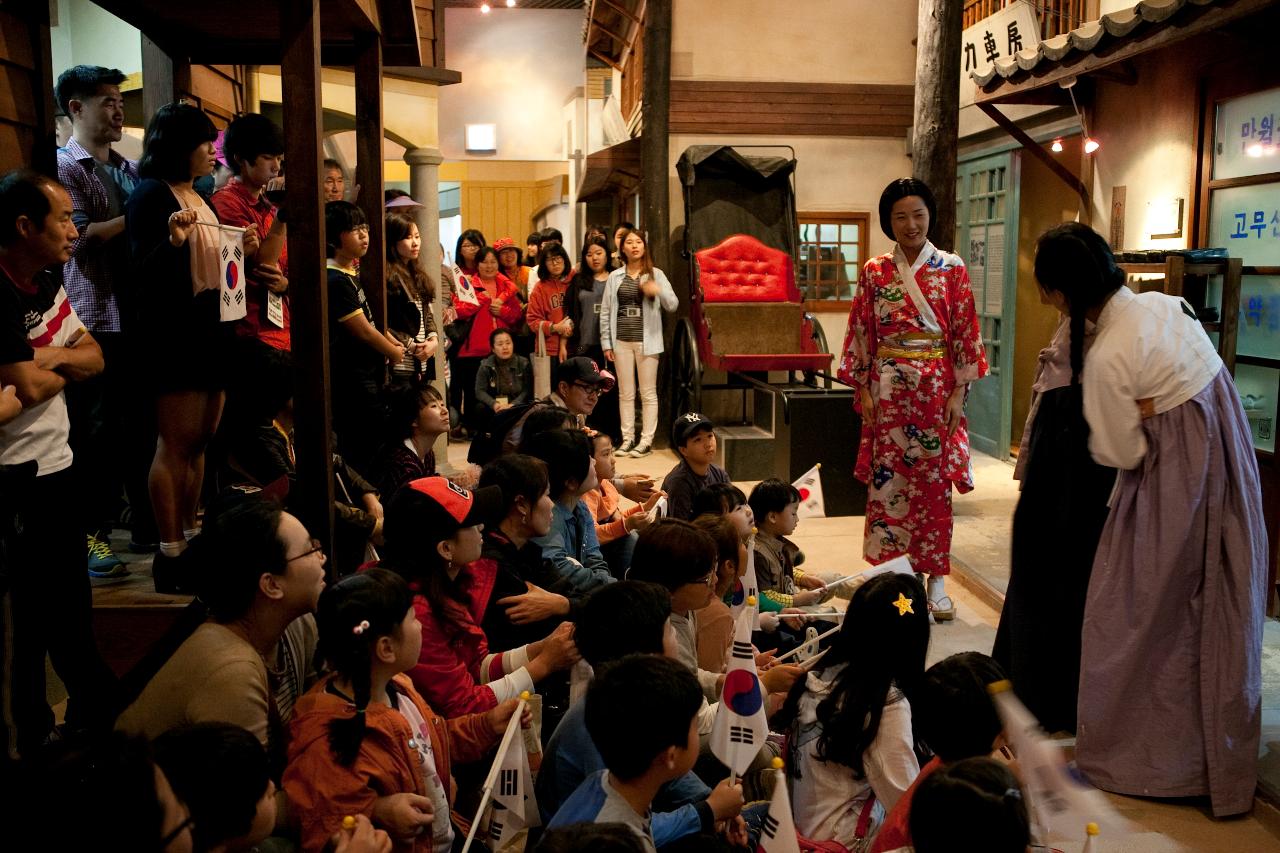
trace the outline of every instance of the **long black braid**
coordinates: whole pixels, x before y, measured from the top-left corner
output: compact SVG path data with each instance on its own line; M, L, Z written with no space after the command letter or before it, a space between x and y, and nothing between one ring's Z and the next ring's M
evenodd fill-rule
M1125 274L1116 264L1112 251L1102 236L1087 226L1077 222L1066 222L1049 229L1038 239L1034 267L1035 277L1043 290L1062 293L1069 307L1070 357L1073 384L1077 384L1083 368L1083 354L1087 312L1105 302L1125 281Z

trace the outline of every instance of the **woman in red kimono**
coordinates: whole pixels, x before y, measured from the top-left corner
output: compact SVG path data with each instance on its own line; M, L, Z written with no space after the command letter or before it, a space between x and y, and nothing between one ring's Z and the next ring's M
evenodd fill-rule
M899 178L886 187L879 204L881 230L897 242L892 252L869 260L861 272L850 315L838 376L859 390L854 406L864 420L855 475L868 485L864 555L873 565L906 554L916 572L929 575L928 604L938 620L954 619L955 608L945 591L952 532L951 490L971 491L973 483L964 408L969 383L987 374L988 367L970 282L962 259L934 247L926 237L937 213L933 194L922 181Z

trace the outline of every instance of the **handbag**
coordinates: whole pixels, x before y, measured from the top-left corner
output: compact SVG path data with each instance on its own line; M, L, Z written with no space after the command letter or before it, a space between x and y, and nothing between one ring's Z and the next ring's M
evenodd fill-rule
M450 344L450 349L455 351L466 343L470 335L475 315L469 318L456 320L444 326L445 335Z
M551 394L551 359L547 353L545 335L539 323L534 353L531 355L534 383L534 399L543 399Z

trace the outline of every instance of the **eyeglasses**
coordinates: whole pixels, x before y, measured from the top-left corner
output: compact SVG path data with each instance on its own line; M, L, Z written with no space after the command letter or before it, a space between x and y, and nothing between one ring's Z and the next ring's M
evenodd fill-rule
M310 549L296 556L286 559L286 564L312 555L323 550L323 542L313 537L309 541Z
M590 385L580 382L575 382L573 386L583 391L588 397L598 397L601 393L601 387L594 385Z

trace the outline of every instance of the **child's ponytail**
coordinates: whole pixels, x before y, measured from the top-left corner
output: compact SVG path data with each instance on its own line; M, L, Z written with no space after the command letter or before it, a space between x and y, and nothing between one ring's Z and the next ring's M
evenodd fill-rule
M354 712L350 717L337 718L329 723L328 739L331 750L340 764L350 766L358 756L366 731L366 712L370 703L373 659L378 639L398 632L412 601L412 594L400 575L382 569L372 569L340 580L322 594L317 613L321 654L333 669L352 685Z

